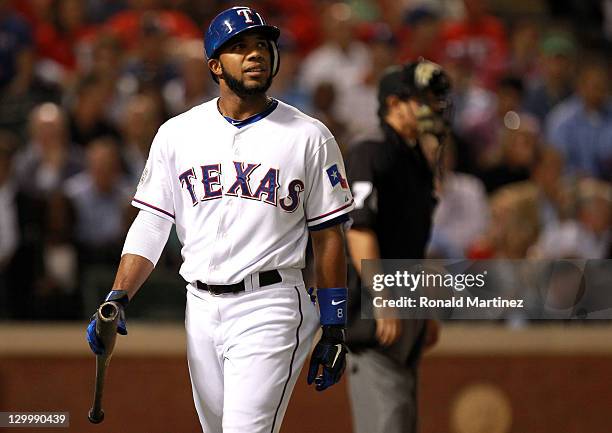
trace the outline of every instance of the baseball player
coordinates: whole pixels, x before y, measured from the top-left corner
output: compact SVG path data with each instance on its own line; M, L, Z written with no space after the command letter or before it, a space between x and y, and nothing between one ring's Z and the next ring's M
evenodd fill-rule
M354 206L339 148L333 136L322 123L265 94L279 68L278 28L268 25L260 14L248 7L232 7L213 19L205 35L205 50L210 73L219 86L220 97L189 110L162 125L152 143L149 156L132 203L140 211L128 233L114 285L107 298L125 307L152 271L167 240L171 225L175 224L182 246L183 263L179 274L188 282L186 316L187 354L195 404L204 433L278 432L293 388L311 347L315 330L322 324L322 336L312 354L307 383L314 383L318 391L337 383L343 373L346 353L344 338L347 292L342 226ZM316 263L318 310L308 295L300 272L305 265L305 248L310 234ZM104 351L91 322L86 336L95 354ZM124 317L117 332L127 334Z

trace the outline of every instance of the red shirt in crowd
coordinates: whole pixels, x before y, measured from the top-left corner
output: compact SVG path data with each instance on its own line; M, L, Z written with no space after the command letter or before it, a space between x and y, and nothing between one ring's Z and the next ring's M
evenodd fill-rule
M488 88L494 88L507 63L508 47L506 33L502 22L493 16L485 16L475 21L466 20L446 24L442 31L442 36L445 57L454 58L469 58L480 84Z
M105 26L108 29L119 38L125 48L130 49L134 48L140 38L142 27L142 19L145 12L133 10L127 10L121 12L109 19ZM186 15L178 11L170 10L160 10L152 12L163 30L173 37L189 39L194 38L202 38L203 33L193 21Z
M96 27L92 26L84 26L72 32L64 33L59 32L54 26L48 23L39 23L35 29L35 41L39 57L53 60L67 69L72 71L77 68L77 56L76 49L80 43L92 41L96 33Z

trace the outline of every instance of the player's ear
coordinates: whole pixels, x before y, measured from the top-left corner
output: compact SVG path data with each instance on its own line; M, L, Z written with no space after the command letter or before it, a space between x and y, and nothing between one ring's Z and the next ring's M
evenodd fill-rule
M222 69L220 60L215 58L210 58L207 63L209 68L214 76L218 78L222 77Z

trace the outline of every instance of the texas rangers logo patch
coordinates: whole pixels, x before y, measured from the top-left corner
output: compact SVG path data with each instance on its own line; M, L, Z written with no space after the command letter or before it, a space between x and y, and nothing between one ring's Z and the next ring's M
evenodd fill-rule
M339 183L342 189L348 189L348 184L347 180L343 177L341 172L339 169L337 164L333 164L333 165L326 169L326 172L333 188L335 188Z

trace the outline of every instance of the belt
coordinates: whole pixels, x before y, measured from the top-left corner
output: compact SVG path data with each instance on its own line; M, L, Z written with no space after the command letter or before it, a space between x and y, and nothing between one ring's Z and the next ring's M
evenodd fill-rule
M200 281L196 281L197 288L201 290L205 290L214 295L218 295L232 293L236 293L245 291L244 280L237 283L226 285L210 285ZM282 278L280 274L277 270L272 270L259 273L258 275L259 279L259 286L262 287L281 282Z

